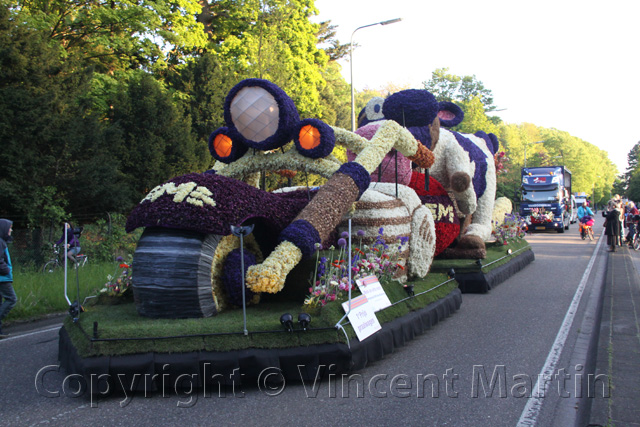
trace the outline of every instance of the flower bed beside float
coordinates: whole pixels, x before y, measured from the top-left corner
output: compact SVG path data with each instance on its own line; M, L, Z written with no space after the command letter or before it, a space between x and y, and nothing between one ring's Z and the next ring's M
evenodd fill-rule
M131 389L153 389L159 386L153 375L179 377L184 374L195 375L198 387L210 381L234 384L257 377L263 368L278 368L285 379L313 380L322 369L333 365L333 373L357 370L387 354L460 308L461 296L451 266L431 269L435 254L447 248L438 237L453 241L460 228L455 203L438 181L422 173L411 177L411 186L394 183L371 182L371 175L393 149L423 169L435 164L433 153L410 132L391 119L375 125L377 130L366 137L310 119L300 120L292 101L280 88L264 80L248 79L233 88L225 102L225 126L212 133L208 147L218 163L214 170L177 177L153 189L130 214L126 229L145 228L133 258L133 302L91 306L79 316L66 320L60 335L60 360L67 372L79 374L94 382L103 373L106 382L91 389L98 394L130 383ZM360 292L352 286L357 275L376 273L391 305L375 314L383 329L365 339L358 340L341 304ZM256 183L256 173L265 170L293 170L321 175L328 183L318 188L290 188L270 194L247 183ZM483 204L477 204L469 176L457 189L470 193L464 208L488 204L486 191ZM331 155L336 143L355 153L355 158L344 165ZM351 254L351 269L343 254L329 261L338 249ZM140 373L151 374L143 377L152 383L135 383ZM109 383L121 373L129 382ZM484 244L470 253L485 255ZM495 177L487 177L486 182L495 183Z

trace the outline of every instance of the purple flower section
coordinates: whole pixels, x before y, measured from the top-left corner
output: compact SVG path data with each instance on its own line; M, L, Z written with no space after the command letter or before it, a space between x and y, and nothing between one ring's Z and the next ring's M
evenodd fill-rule
M310 257L316 252L315 243L321 243L320 235L312 224L305 220L300 219L293 222L280 233L280 241L288 241L296 245L302 252L303 260Z
M224 109L224 116L225 122L230 130L229 134L235 142L239 141L243 144L249 147L264 151L281 147L287 143L292 139L292 132L295 126L300 120L297 109L293 101L281 88L269 81L261 79L247 79L242 81L232 88L225 100ZM246 87L253 87L256 86L263 88L273 96L279 108L278 130L271 136L262 141L253 141L246 138L237 131L231 117L230 107L233 100L240 90Z
M223 268L222 276L222 280L228 295L228 302L236 306L242 306L242 288L244 285L242 278L241 257L240 249L235 249L228 255ZM248 267L258 264L254 254L244 250L244 270L245 278ZM245 287L245 302L249 302L256 293Z
M203 174L193 173L174 178L169 181L179 185L184 183L193 182L208 189L212 192L211 198L216 202L215 207L204 204L201 208L185 201L178 203L173 201L174 195L163 194L153 202L147 200L140 203L129 215L126 226L127 233L139 227L158 227L196 231L208 234L229 235L231 225L240 225L249 219L259 219L277 235L283 229L294 220L297 215L309 202L307 192L296 192L296 194L273 194L260 190L241 181L215 174Z
M359 194L358 199L367 190L371 181L370 175L363 166L357 163L353 162L349 162L342 165L335 173L341 173L350 176L359 189Z
M474 175L472 179L472 183L478 199L483 195L486 189L487 157L481 149L470 140L457 132L452 132L458 142L466 152L468 152L471 160L476 166Z
M228 164L238 159L244 155L248 149L247 146L233 140L231 150L228 156L224 157L217 154L214 148L214 141L217 136L221 134L229 136L229 129L226 127L222 127L211 133L208 143L208 147L211 155L216 159L226 164Z
M482 131L477 131L474 135L481 138L485 140L487 146L491 152L495 155L499 148L499 142L496 136L492 133L488 134Z
M335 144L335 137L333 129L322 121L315 119L305 119L298 124L294 133L294 143L299 153L306 157L313 158L311 159L323 158L329 155L333 151ZM306 125L310 125L316 128L320 134L320 143L317 147L310 149L306 149L301 146L299 139L300 129Z
M457 105L448 101L444 101L439 103L439 115L441 126L449 128L455 126L462 122L464 118L464 114L461 108Z
M414 89L397 92L386 98L383 107L383 113L386 119L393 120L405 127L426 126L432 123L438 114L439 108L439 104L434 95L425 90Z
M430 149L432 148L432 141L431 134L427 125L423 126L414 126L408 128L409 132L414 136L414 138L425 146Z

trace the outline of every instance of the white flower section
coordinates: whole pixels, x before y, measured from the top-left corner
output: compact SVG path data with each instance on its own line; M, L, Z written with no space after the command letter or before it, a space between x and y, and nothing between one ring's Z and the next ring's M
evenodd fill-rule
M491 239L492 225L492 220L494 207L497 182L495 164L493 156L488 148L484 139L468 134L462 134L469 139L476 145L481 148L487 157L486 189L483 195L477 202L477 207L473 215L472 222L465 234L475 235L480 237L482 240L487 241Z
M174 196L173 201L176 203L181 203L190 193L197 185L197 184L193 182L192 182L181 184L177 187L177 191Z
M147 201L154 202L161 196L165 194L174 195L173 200L176 203L180 203L186 200L186 202L196 206L203 207L205 203L210 206L216 206L215 201L211 198L212 194L208 188L202 186L198 186L195 182L184 183L177 186L173 183L170 182L160 186L155 187L141 202Z
M247 154L233 163L227 166L219 171L220 175L238 179L256 172L265 170L270 171L276 171L286 169L314 173L328 179L341 165L333 156L320 159L313 159L303 156L294 149L290 149L284 153L279 152L267 153L256 151L255 154Z
M405 205L411 214L413 211L423 204L416 192L411 188L407 186L398 184L397 188L398 190L398 197ZM381 183L375 182L370 184L369 189L388 195L395 198L396 191L396 187L395 183Z
M460 146L452 132L445 129L441 128L438 142L433 151L435 162L429 171L431 176L438 181L448 190L452 190L451 185L451 178L454 173L462 173L467 175L471 180L476 167L471 161L468 153ZM470 214L476 211L477 205L477 197L471 183L468 189L462 192L453 192L458 206L461 212L465 214Z
M492 221L493 223L497 222L501 224L504 220L506 214L510 214L512 211L512 201L505 197L500 197L495 200L492 217Z
M415 155L418 152L418 143L410 132L393 121L381 121L380 127L374 136L370 141L363 137L354 133L341 128L333 127L336 143L344 146L354 153L359 154L367 148L371 148L372 145L377 147L386 154L393 148L395 148L407 157ZM378 162L375 167L382 161L383 155Z
M436 239L435 225L431 211L424 206L420 206L414 213L412 220L412 232L410 240L410 253L408 262L409 272L408 274L410 278L415 277L425 277L429 271L435 253Z

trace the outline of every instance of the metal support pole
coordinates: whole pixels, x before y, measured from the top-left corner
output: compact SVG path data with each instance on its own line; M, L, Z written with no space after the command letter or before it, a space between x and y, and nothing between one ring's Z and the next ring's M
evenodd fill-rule
M243 236L248 235L254 230L254 224L249 226L231 226L231 230L232 234L240 238L240 245L241 267L241 289L242 295L243 317L243 331L245 336L249 335L248 334L246 314L245 282L244 261L244 247Z

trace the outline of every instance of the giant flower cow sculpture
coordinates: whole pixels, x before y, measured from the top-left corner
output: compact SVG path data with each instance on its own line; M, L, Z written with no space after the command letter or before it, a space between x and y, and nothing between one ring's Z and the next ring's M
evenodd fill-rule
M430 172L455 198L459 211L469 219L458 244L454 248L447 251L447 256L459 258L483 258L487 255L484 242L491 237L493 208L496 190L496 174L494 156L498 148L498 141L495 135L478 132L474 135L457 133L443 128L455 126L463 120L464 114L458 106L450 102L438 102L433 94L425 90L404 90L391 95L387 99L373 98L361 112L358 119L359 128L357 132L366 132L367 127L390 120L398 123L407 128L417 140L433 151L435 160Z

